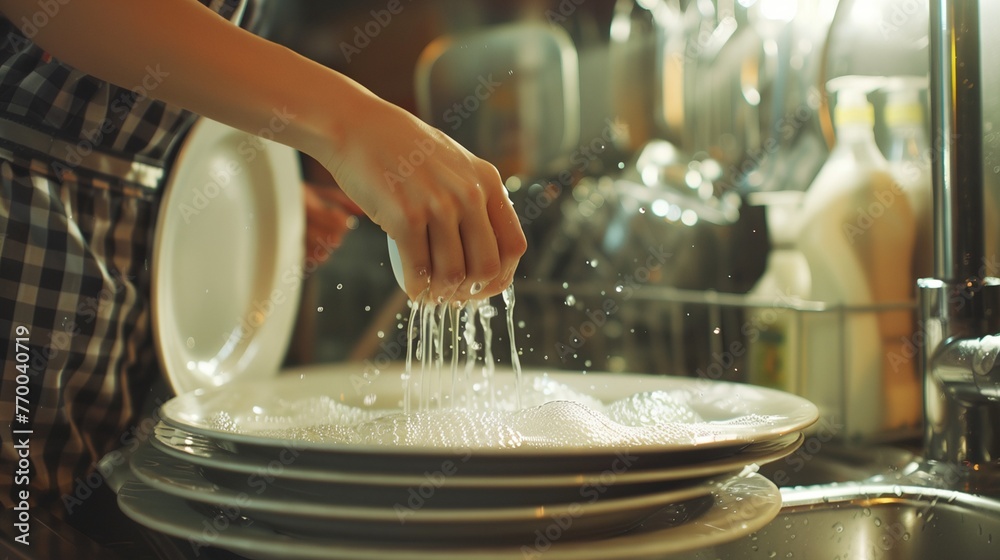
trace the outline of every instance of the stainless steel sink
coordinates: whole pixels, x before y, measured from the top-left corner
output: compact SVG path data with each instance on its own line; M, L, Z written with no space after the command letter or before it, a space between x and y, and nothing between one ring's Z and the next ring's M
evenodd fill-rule
M785 559L790 558L814 560L854 560L989 559L1000 558L1000 502L957 491L894 484L851 483L782 489L785 506L775 520L759 531L734 542L678 557L692 560Z

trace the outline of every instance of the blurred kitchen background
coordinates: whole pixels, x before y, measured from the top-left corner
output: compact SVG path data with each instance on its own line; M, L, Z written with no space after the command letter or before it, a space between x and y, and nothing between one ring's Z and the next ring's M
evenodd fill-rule
M842 437L883 440L913 437L920 428L919 331L913 312L915 278L928 273L931 140L927 106L928 8L926 0L581 0L338 2L283 0L267 4L268 36L359 81L379 95L414 112L499 167L530 243L516 276L515 340L524 367L589 371L630 371L754 382L800 393L816 401ZM392 279L382 231L363 218L329 262L308 280L287 365L330 361L403 359L397 345L408 315L406 301ZM808 199L837 141L839 125L858 127L872 129L883 167L902 183L871 200ZM1000 137L990 129L1000 104L1000 73L984 76L986 190L997 201L1000 169ZM824 179L854 184L872 170L854 161L843 161ZM987 255L996 255L998 236L995 203L987 220ZM508 338L497 319L495 356L508 363ZM811 209L826 200L849 219L833 222ZM982 2L982 22L998 21L1000 3ZM860 264L863 275L822 273L818 261L836 273ZM827 84L840 76L877 77L842 81L834 93ZM997 34L983 33L984 52L990 53ZM307 161L309 178L328 181ZM391 4L400 8L386 23L383 12ZM843 99L840 123L833 109Z

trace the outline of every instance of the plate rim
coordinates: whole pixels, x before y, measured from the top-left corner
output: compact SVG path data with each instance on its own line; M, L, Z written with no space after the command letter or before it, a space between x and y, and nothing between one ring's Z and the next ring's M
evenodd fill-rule
M414 454L445 458L459 450L472 452L479 456L539 458L549 456L589 456L600 457L618 451L666 453L747 444L774 439L806 428L819 420L819 411L815 404L800 396L774 389L747 384L688 377L632 373L589 372L585 374L541 369L528 369L522 382L536 376L546 376L559 382L584 379L608 382L613 379L629 379L676 384L683 388L700 385L718 390L726 387L757 394L760 398L768 396L789 402L789 408L796 408L796 415L779 426L750 432L734 427L727 434L693 444L666 444L624 448L536 448L532 447L508 449L484 448L453 448L418 446L395 447L358 444L335 444L273 438L215 430L188 422L173 413L173 409L182 406L184 401L205 397L210 391L232 393L242 388L235 383L223 388L202 390L170 399L159 408L159 417L164 423L212 439L259 446L282 448L293 446L300 451L324 453L359 453L390 456ZM294 369L300 379L313 375L336 377L353 375L345 369L353 366L351 362ZM294 375L287 374L269 381L273 383L295 382ZM511 376L510 370L498 370L496 376ZM316 370L323 373L302 373Z
M549 541L550 547L543 554L551 560L595 560L599 558L675 554L707 548L737 539L760 529L775 519L782 507L782 494L776 485L758 473L736 475L722 483L713 494L715 502L709 510L697 518L678 526L635 534L631 532L599 540ZM524 545L517 544L441 549L436 550L425 545L385 547L374 541L350 541L346 539L317 539L313 542L278 531L262 521L255 520L249 527L229 522L225 531L216 531L210 545L242 554L250 553L252 558L288 558L311 559L347 558L389 560L405 559L420 560L464 560L472 555L481 560L504 560L523 557ZM119 508L131 519L152 529L189 539L203 527L193 520L164 519L165 512L169 507L184 508L180 513L198 515L183 499L162 493L139 483L141 491L152 493L160 506L151 514L133 506L139 504L150 505L150 497L129 496L128 483L118 495ZM754 515L738 517L739 523L731 523L729 532L721 527L736 512L730 508L745 503L755 508ZM163 500L168 500L168 507L163 508ZM681 543L682 537L690 542Z
M622 484L665 483L701 477L712 477L743 468L750 463L762 465L777 461L789 456L799 449L805 440L804 433L798 433L794 440L782 447L753 453L750 461L742 452L708 461L675 467L652 468L647 470L630 470L615 475L617 482ZM455 475L447 478L447 484L456 488L541 488L555 485L570 486L600 482L603 472L531 475ZM379 474L340 471L333 469L309 469L290 464L282 466L281 476L299 481L393 485L398 486L418 486L426 482L425 474ZM206 457L185 453L166 444L154 436L149 442L156 448L175 458L201 466L242 474L254 474L266 467L256 463ZM791 437L791 433L780 437Z
M170 220L179 213L183 193L188 194L203 183L196 181L184 181L187 162L205 155L198 149L206 142L216 141L231 136L255 138L255 158L267 158L271 163L273 187L276 193L275 214L282 223L275 227L283 233L283 240L301 238L305 230L304 214L290 210L304 205L301 188L280 188L285 181L280 175L287 175L287 181L301 182L300 164L294 149L247 133L199 115L181 140L164 185L153 236L150 283L150 319L158 366L176 395L213 386L204 384L204 378L192 376L179 364L181 360L171 358L171 352L182 351L182 345L172 344L166 322L171 313L163 311L168 304L161 300L161 288L171 270L165 253L174 243L170 232L178 226ZM298 306L290 303L298 299L300 290L296 289L294 294L251 334L251 339L243 344L244 348L273 347L273 352L263 356L259 352L250 359L229 360L236 366L226 371L228 378L237 380L245 377L246 367L253 363L253 371L277 376L291 337ZM303 243L288 243L275 251L276 265L272 285L276 285L280 271L294 263L301 263L305 252ZM256 338L267 338L268 344L253 344ZM239 164L248 165L244 159Z
M572 514L575 503L592 516L620 515L632 510L647 509L696 498L711 493L711 487L731 477L723 476L707 480L696 480L689 485L624 497L601 499L588 504L577 504L584 499L573 502L546 503L534 506L481 507L437 509L419 508L409 512L406 522L426 525L468 522L479 523L519 523L538 518L538 507L544 507L545 516L572 515L575 519L581 516ZM302 516L330 520L346 519L376 523L399 523L399 515L395 508L309 503L263 498L263 494L242 499L240 491L214 483L198 473L188 473L201 485L197 488L183 484L171 484L164 480L157 480L149 475L150 467L137 467L134 462L149 458L134 454L130 459L131 472L144 484L162 492L191 501L223 506L236 505L250 512L290 513L292 517ZM210 493L202 492L207 488L212 488ZM160 463L159 468L163 468L166 464ZM180 463L184 461L171 456Z

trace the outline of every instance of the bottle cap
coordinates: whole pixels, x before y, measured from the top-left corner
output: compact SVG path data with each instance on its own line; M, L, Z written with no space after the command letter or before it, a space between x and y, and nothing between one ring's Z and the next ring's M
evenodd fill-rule
M910 76L897 76L889 79L885 87L887 94L885 113L885 121L887 126L914 125L922 125L924 121L924 108L920 100L920 92L928 86L926 77Z
M831 93L836 94L836 103L834 111L834 120L836 125L857 124L874 125L874 108L867 98L867 94L883 86L887 80L883 77L847 75L831 79L827 83L827 88Z

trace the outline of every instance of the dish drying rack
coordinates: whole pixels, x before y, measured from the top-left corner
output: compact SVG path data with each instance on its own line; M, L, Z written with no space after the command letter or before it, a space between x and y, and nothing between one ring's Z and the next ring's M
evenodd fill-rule
M905 312L914 318L914 330L917 334L915 301L859 306L834 305L817 301L680 288L653 284L625 287L594 282L581 283L529 282L517 284L516 341L523 365L582 371L634 372L684 376L767 385L807 397L820 407L823 418L816 428L838 439L872 442L897 441L917 437L920 432L919 335L880 346L872 375L857 376L848 371L858 349L851 346L848 330L859 319L877 320L880 314ZM832 329L829 355L838 357L816 368L811 329ZM794 357L795 362L782 369L790 374L786 379L761 379L762 360L775 359L781 355ZM857 394L881 400L880 418L857 423L858 414L872 414L872 410L858 411ZM888 369L901 369L911 378L897 384ZM793 345L791 351L780 351L781 344ZM834 381L816 382L834 375ZM889 405L897 407L890 413L885 410Z

